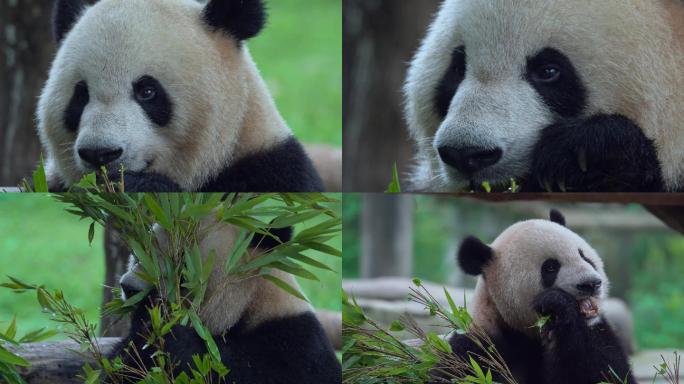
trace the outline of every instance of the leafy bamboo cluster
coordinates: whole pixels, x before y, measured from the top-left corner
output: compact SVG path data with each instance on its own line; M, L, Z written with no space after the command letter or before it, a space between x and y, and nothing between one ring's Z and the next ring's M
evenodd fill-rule
M454 355L446 338L434 332L424 332L411 317L404 316L392 323L388 330L366 315L356 301L343 292L343 384L415 384L424 383L493 384L493 374L500 376L505 384L517 384L509 368L488 334L480 327L474 323L466 308L457 306L447 290L443 290L450 308L445 308L422 284L419 279L414 279L414 287L410 287L409 300L421 304L432 317L439 318L446 322L444 334L458 333L464 335L482 351L467 359ZM674 362L670 363L661 355L663 363L655 367L654 382L660 377L670 384L679 384L681 357L675 351ZM600 384L631 384L613 373ZM417 339L413 341L401 341L392 332L407 331ZM542 317L532 326L541 329L549 319Z
M96 325L88 322L80 309L72 307L59 290L51 292L43 286L28 284L13 278L3 286L18 292L34 291L42 309L51 315L52 319L67 326L66 334L94 359L95 365L84 367L84 382L95 383L104 374L110 382L119 383L125 378L148 384L178 383L199 384L212 382L213 377L223 378L230 368L223 366L215 341L198 316L211 271L222 267L226 274L242 279L264 278L290 294L306 300L298 290L271 273L276 269L307 279L318 280L316 270L332 270L328 265L307 255L307 250L315 250L334 257L342 257L341 251L326 243L340 234L342 221L334 208L340 201L320 193L298 194L277 193L203 194L146 193L136 194L108 193L97 190L77 193L54 193L55 198L66 205L66 211L91 222L88 232L88 241L92 242L97 227L111 226L132 251L141 268L138 276L149 283L160 296L148 309L151 320L148 331L146 348L154 348L155 368L147 372L138 366L125 366L120 358L110 362L102 352L96 338ZM172 375L177 365L164 351L164 337L178 324L191 326L206 343L208 354L195 357L189 374ZM225 223L238 227L239 233L231 250L215 250L202 257L199 246L206 235L216 226ZM105 313L119 315L127 314L151 292L143 291L123 301L115 291L115 299L105 305ZM250 246L256 236L273 239L275 245L266 252L252 252ZM293 226L300 228L289 241L282 242L272 231ZM25 364L20 360L3 360L2 348L0 352L0 363L7 362L8 366ZM130 348L127 352L134 361L139 361L140 352ZM225 265L216 265L217 252L229 252L222 257ZM159 231L164 233L165 242L159 240Z

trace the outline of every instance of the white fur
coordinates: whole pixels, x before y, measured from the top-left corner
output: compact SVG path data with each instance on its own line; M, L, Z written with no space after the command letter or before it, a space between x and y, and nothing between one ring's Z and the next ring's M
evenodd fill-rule
M194 190L235 160L268 147L290 136L291 132L279 114L246 47L240 49L232 37L205 24L201 16L203 5L193 0L102 0L87 9L63 41L54 61L45 87L41 95L37 112L39 132L43 146L47 153L47 174L51 184L61 181L70 185L92 170L79 157L77 151L80 145L116 145L124 149L121 161L128 170L157 172L170 178L186 190ZM172 121L165 127L156 127L132 98L132 83L144 75L152 76L162 84L174 105ZM73 93L75 84L84 80L89 84L90 102L84 110L77 135L66 131L63 121L64 111Z
M216 253L214 268L209 279L206 293L199 312L201 320L214 335L222 334L231 328L239 321L244 319L248 327L254 327L270 319L276 319L312 311L310 304L289 294L261 277L226 275L224 266L235 242L239 230L234 226L223 223L217 223L212 219L205 219L199 232L201 237L200 250L204 260L213 249ZM121 278L120 282L141 290L149 287L149 283L141 279L136 273L140 268L132 254L129 263L129 269ZM270 273L283 280L299 291L298 283L292 275L275 270ZM161 250L168 246L168 235L158 225L154 229ZM258 255L258 251L250 250L250 255L244 258L243 263Z
M569 57L588 91L588 107L584 114L618 113L634 120L655 143L666 187L672 191L684 186L684 94L680 91L684 86L684 28L680 25L684 15L684 7L676 0L445 0L425 39L411 64L405 87L407 121L417 146L417 167L413 175L414 187L419 190L436 191L452 191L465 189L471 183L441 162L436 150L442 144L458 143L502 148L505 154L499 163L476 177L475 183L487 180L493 184L509 185L509 179L524 175L530 164L530 151L541 130L553 120L553 114L523 77L526 58L545 47L554 47ZM442 120L435 110L433 102L436 88L449 66L453 49L465 44L467 55L467 74L453 99L446 119Z
M574 295L578 295L576 285L590 278L601 278L602 284L598 297L602 300L608 295L609 282L603 268L603 262L594 249L583 239L565 227L547 220L530 220L514 224L499 235L490 246L494 251L494 259L483 268L483 274L478 279L473 302L473 320L494 335L500 327L502 321L513 329L529 334L536 332L532 327L538 316L533 309L532 303L534 298L545 289L542 284L541 269L543 262L549 258L556 258L562 266L553 286ZM579 256L579 248L586 257L594 263L596 270Z

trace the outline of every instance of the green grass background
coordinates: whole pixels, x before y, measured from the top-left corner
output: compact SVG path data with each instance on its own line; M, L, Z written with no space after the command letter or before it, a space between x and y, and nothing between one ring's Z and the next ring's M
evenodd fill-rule
M341 106L342 68L342 23L341 4L339 0L274 0L267 2L268 12L267 26L260 34L248 42L249 49L276 100L276 104L290 127L299 139L307 143L323 143L341 146L342 138Z
M101 228L96 229L93 245L89 246L87 237L89 221L79 221L77 217L64 211L64 205L45 194L0 194L0 282L6 282L8 275L29 283L45 285L49 289L61 289L71 304L84 310L91 322L98 322L103 290L104 269L103 236ZM42 327L57 328L56 323L50 321L48 315L42 313L34 294L14 294L9 289L0 288L0 325L4 330L15 314L20 335ZM341 259L311 251L307 254L331 266L336 272L314 270L321 282L299 279L304 292L315 307L321 309L340 310L340 283ZM328 243L339 249L342 241L340 236ZM338 204L335 208L340 212L342 207Z

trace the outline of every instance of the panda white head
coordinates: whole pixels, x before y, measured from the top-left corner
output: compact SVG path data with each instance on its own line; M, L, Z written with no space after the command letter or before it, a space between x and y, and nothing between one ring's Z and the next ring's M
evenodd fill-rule
M268 320L292 316L312 311L310 304L288 293L260 276L249 277L233 275L227 275L224 268L230 255L240 230L232 225L216 221L212 218L203 219L198 233L201 239L200 250L203 260L213 251L215 251L214 269L209 276L206 292L199 311L200 318L214 336L222 334L239 322L246 325L247 329L255 327ZM151 288L150 283L140 277L141 266L131 254L127 272L120 277L121 294L124 300L137 293ZM241 261L245 263L252 260L274 245L270 239L259 240L260 246L248 248L248 256ZM299 286L293 275L274 269L271 274L299 290ZM160 249L165 249L168 243L168 235L158 224L153 229ZM273 234L286 241L291 234L289 228Z
M418 165L413 175L415 189L434 191L455 191L479 188L484 181L500 189L510 186L512 178L523 182L532 164L532 150L543 129L559 121L583 118L598 113L623 115L638 123L648 138L654 140L666 183L673 184L684 172L679 165L684 158L681 148L684 141L676 127L684 114L678 89L682 84L682 45L672 34L684 15L684 8L675 9L674 1L614 0L445 0L426 37L411 64L405 85L406 101L405 115L418 149Z
M204 5L194 0L102 0L87 8L81 0L60 0L55 2L54 22L55 34L60 46L41 96L37 113L40 137L47 154L47 172L50 183L59 178L67 187L86 174L105 165L111 172L123 165L128 171L163 174L187 190L199 186L243 154L258 149L266 141L286 136L290 132L272 106L272 101L243 42L258 34L266 21L263 0L211 0ZM252 120L271 119L270 127L264 128Z
M465 239L458 253L458 262L465 273L479 276L471 313L475 322L490 332L496 332L504 326L529 335L537 332L533 327L539 316L533 309L533 301L537 295L550 288L559 288L575 297L589 326L599 321L601 302L608 294L609 282L603 268L603 263L596 251L579 236L565 227L565 220L561 213L554 210L551 214L551 220L532 220L516 223L500 234L490 246L473 237Z

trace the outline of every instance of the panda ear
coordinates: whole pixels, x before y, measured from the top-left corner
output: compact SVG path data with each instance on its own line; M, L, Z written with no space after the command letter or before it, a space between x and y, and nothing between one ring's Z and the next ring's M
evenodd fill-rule
M269 230L272 235L279 239L277 240L271 237L259 234L255 234L251 241L250 246L254 248L258 248L266 251L271 249L282 243L290 241L292 237L293 233L293 227L286 227L284 228L272 228Z
M55 0L53 8L53 34L57 43L60 43L69 31L70 31L85 8L84 0Z
M477 238L469 235L461 244L458 254L458 262L461 268L465 273L476 276L481 274L484 266L492 260L493 256L493 249Z
M224 30L239 41L246 40L255 36L261 31L265 24L266 16L265 7L262 0L210 0L204 10L204 20L212 27Z
M551 209L550 212L549 217L550 215L550 221L559 224L563 226L566 226L566 221L564 215L559 211L555 209Z

